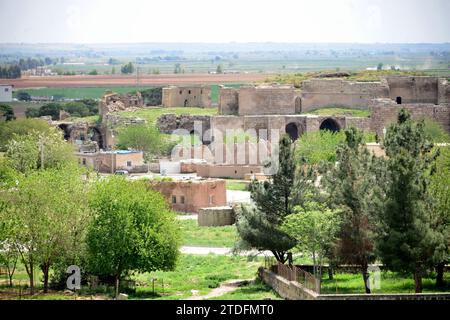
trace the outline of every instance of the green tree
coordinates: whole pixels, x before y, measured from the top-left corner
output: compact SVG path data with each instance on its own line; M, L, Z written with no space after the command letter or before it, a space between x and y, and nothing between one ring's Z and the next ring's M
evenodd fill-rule
M31 97L29 93L24 91L18 91L17 94L17 99L20 101L31 101Z
M279 150L279 160L277 172L273 175L269 181L261 182L253 181L250 186L251 196L255 204L255 208L250 208L242 207L236 226L241 240L237 243L237 248L254 248L260 250L270 250L279 262L284 263L287 261L287 254L290 249L294 247L296 243L294 239L279 228L285 219L294 212L293 208L301 203L308 192L310 186L311 172L308 170L297 170L296 163L294 157L294 149L293 144L289 136L285 135L280 139Z
M430 195L435 202L432 213L432 228L442 234L444 241L441 246L437 248L436 253L436 286L441 287L445 286L444 279L444 269L450 258L450 147L441 147L439 150L439 156L436 162L436 171L431 178L430 189L429 188Z
M39 110L39 108L33 107L28 107L25 112L25 114L27 118L36 118L40 117Z
M383 63L379 63L377 66L377 71L382 71L383 69Z
M117 297L120 280L131 271L148 272L159 270L172 270L175 266L178 254L178 233L175 222L175 217L160 194L148 188L144 181L129 181L121 177L111 177L110 179L99 181L95 186L89 198L90 206L95 215L94 220L89 229L87 239L90 267L92 273L101 276L113 276L115 280L116 292Z
M87 221L87 202L85 194L85 184L77 167L65 167L63 170L52 169L33 171L26 175L18 175L18 185L14 192L5 192L0 195L8 204L7 209L2 212L2 220L12 222L15 226L16 230L9 239L15 244L30 280L30 287L32 294L34 291L34 271L36 267L40 267L44 277L44 293L48 290L50 269L55 262L59 260L64 253L70 250L73 243L72 235L80 233L80 223Z
M325 176L323 183L329 195L329 201L332 208L336 207L342 211L341 216L342 221L336 254L340 261L360 266L366 293L370 293L368 267L376 258L373 235L375 224L373 216L374 203L380 191L377 185L377 177L374 173L376 161L363 144L363 134L354 128L350 128L345 131L345 142L338 147L336 163Z
M98 75L98 71L95 69L91 71L87 74L90 75Z
M47 133L51 131L51 127L46 121L38 119L16 119L18 120L9 121L0 125L0 151L2 152L6 151L6 146L14 136L18 136L27 135L29 132L34 131L42 133Z
M0 121L4 120L7 121L15 120L16 118L14 114L13 108L11 106L3 104L0 104Z
M304 161L309 164L319 164L323 162L336 162L336 152L338 145L345 140L345 135L341 132L332 132L328 130L322 130L303 134L297 142L296 153L298 161Z
M118 139L117 147L124 150L129 149L144 151L144 156L147 161L153 157L151 156L159 155L164 149L166 142L164 137L155 126L143 125L128 126L119 132Z
M130 62L126 64L121 67L121 73L124 74L130 74L134 73L134 69L135 69L133 64L134 63Z
M409 113L403 109L399 113L397 122L389 127L385 139L385 147L388 158L387 165L387 175L386 200L379 220L380 228L378 233L377 246L381 258L384 264L394 271L409 273L413 274L416 294L422 292L422 278L428 268L433 267L437 248L442 246L443 238L439 231L433 228L430 212L432 212L432 200L429 195L430 175L432 173L436 155L431 153L432 145L428 140L424 131L424 122L414 123L411 119Z
M88 107L82 102L69 102L64 105L63 108L66 112L70 113L72 116L77 117L85 117L91 115L91 113Z
M176 74L182 73L182 69L180 63L176 63L175 65L174 72Z
M216 69L216 73L218 74L222 74L223 72L223 66L220 64L219 64Z
M62 167L71 163L75 163L75 159L73 153L73 146L66 142L63 138L62 132L58 129L54 128L50 128L49 132L43 132L32 131L26 135L15 135L6 146L6 156L10 159L14 169L23 173L28 173L29 171L41 168L55 168Z
M332 210L316 203L310 203L305 208L297 207L298 213L288 216L280 228L297 241L297 250L302 253L313 258L314 274L317 279L322 279L322 266L325 258L329 256L334 247L335 242L337 239L337 234L340 224L340 217L336 210Z

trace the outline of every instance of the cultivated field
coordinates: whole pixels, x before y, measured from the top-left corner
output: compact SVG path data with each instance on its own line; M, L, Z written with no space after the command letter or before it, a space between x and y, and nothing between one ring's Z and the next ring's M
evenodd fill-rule
M98 76L60 76L38 77L24 77L20 79L1 79L0 84L10 84L14 85L15 89L26 88L57 87L96 87L109 86L113 87L118 86L137 86L136 76L104 75ZM259 82L263 81L267 78L267 74L184 74L180 75L170 74L165 75L146 75L139 78L139 85L146 86L177 85L202 84L227 83Z

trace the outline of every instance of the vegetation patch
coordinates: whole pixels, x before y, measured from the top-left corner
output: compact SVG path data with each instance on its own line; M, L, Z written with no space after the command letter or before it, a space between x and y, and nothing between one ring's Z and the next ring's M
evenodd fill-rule
M179 222L181 230L183 235L183 239L182 244L189 246L218 247L226 247L231 248L235 243L237 239L237 234L235 226L212 227L200 227L196 220L180 220Z

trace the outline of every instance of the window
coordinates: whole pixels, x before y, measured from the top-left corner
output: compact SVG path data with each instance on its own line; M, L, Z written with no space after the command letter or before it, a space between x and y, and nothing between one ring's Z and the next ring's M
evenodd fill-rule
M182 90L180 90L179 92L180 96L182 94Z
M182 196L180 198L180 203L183 204L185 203L185 198L186 197Z
M132 167L132 161L127 161L127 167Z
M85 165L86 165L86 158L83 158L82 160L82 164Z
M214 203L214 197L215 196L211 195L209 197L209 205L213 205Z
M203 90L202 89L200 93L203 94Z
M175 204L176 204L176 196L172 196L172 203Z
M5 92L9 92L9 88L5 88L4 92L5 90Z
M189 89L188 94L191 94L191 90L190 91Z

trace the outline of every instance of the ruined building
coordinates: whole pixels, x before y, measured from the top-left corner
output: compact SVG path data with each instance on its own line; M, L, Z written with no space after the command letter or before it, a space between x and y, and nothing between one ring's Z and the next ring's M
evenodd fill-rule
M207 108L212 106L211 97L211 86L202 86L182 87L170 86L162 89L162 103L164 107L196 107Z

